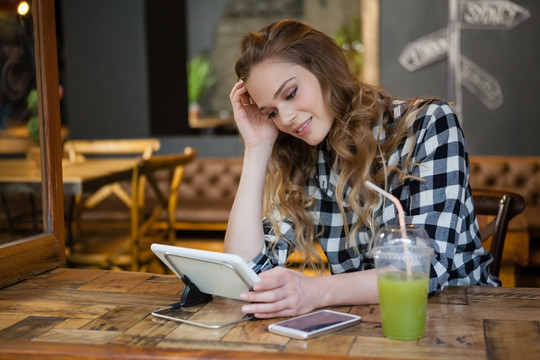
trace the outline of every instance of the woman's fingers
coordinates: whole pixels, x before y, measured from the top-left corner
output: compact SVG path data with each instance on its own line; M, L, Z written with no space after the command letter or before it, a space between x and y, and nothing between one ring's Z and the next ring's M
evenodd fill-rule
M314 307L309 291L301 291L309 287L309 278L299 272L281 267L278 267L260 274L261 281L255 285L253 291L242 294L242 299L251 303L243 306L242 309L245 313L254 313L257 318L268 318L282 316L292 316L311 311Z
M243 95L244 97L247 92L247 91L243 83L244 82L237 82L233 87L230 94L230 98L232 105L236 107L236 108L240 108L244 105L243 99Z
M279 317L292 316L296 315L295 311L289 307L285 304L279 303L262 303L245 305L242 307L242 311L247 314L254 314L256 318L262 319L263 318L272 318Z
M230 96L231 102L240 104L242 106L255 105L254 101L253 100L249 95L246 88L244 83L242 81L238 81L232 88Z

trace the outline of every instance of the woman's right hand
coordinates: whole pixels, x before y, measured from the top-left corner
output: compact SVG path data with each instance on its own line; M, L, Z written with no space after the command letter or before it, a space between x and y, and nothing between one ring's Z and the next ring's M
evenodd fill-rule
M241 80L234 85L230 94L230 99L233 110L235 122L247 148L263 145L269 145L271 149L277 137L279 130L271 119L269 119L259 111L259 108L251 98L243 81Z

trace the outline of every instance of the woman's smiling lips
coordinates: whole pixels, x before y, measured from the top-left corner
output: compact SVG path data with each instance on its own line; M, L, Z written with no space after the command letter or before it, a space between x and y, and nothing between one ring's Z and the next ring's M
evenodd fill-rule
M312 118L310 117L309 119L293 130L300 136L303 136L307 131L309 129L308 125L310 125Z

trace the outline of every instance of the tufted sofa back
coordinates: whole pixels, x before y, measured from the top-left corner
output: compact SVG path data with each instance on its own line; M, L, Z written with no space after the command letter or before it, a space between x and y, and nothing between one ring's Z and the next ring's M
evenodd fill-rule
M470 182L472 187L491 187L508 189L520 194L525 198L527 204L531 206L540 206L540 157L482 156L470 156L471 169Z
M506 189L519 194L524 197L526 204L524 215L527 220L532 237L540 235L540 156L470 156L470 162L471 168L469 181L472 188L493 188Z
M182 225L182 223L198 223L202 222L219 223L226 223L235 197L240 178L242 167L242 157L226 157L222 158L210 157L200 157L185 167L184 176L180 188L176 220L179 222L178 227L183 228L189 228L189 224Z

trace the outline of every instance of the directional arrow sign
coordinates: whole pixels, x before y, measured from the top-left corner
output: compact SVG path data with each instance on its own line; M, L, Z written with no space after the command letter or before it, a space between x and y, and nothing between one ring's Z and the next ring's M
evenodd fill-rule
M444 58L447 56L448 48L448 32L446 28L440 30L424 36L406 45L399 57L399 63L409 71L414 71Z
M510 1L504 0L461 0L460 12L460 16L459 20L463 28L478 28L499 30L502 29L510 29L530 17L530 12L526 9Z
M406 45L399 57L400 64L409 71L415 71L449 56L449 80L450 98L455 99L456 110L461 119L461 86L463 86L481 101L489 110L495 110L503 104L504 98L501 86L495 78L460 53L460 32L462 28L477 29L508 30L530 17L530 11L508 0L449 0L449 23L448 27L421 37Z
M502 89L500 85L496 79L484 70L462 55L461 58L461 77L462 85L482 102L490 110L495 110L504 103L504 97Z

